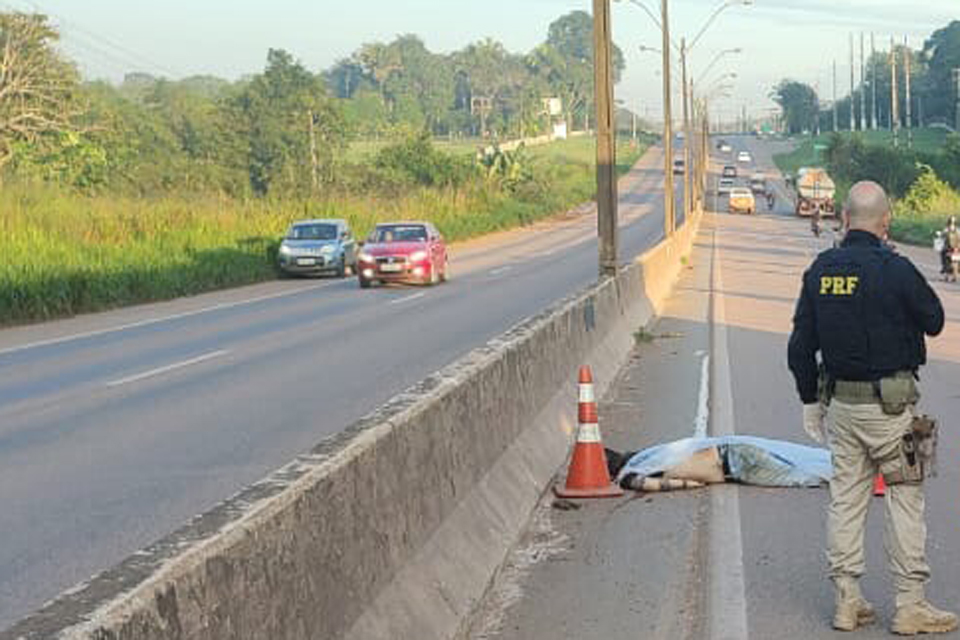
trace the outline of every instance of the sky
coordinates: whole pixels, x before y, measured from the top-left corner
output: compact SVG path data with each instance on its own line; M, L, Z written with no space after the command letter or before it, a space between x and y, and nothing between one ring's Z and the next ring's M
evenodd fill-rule
M545 39L550 22L572 10L592 11L592 0L344 0L269 0L0 0L0 8L45 12L62 31L62 49L79 64L86 77L119 81L127 71L142 71L174 78L206 73L231 79L262 70L269 47L287 49L311 69L322 70L355 51L365 42L390 40L398 34L415 33L435 52L448 52L489 36L515 52L527 52ZM960 17L960 0L754 0L753 6L733 6L720 13L691 52L689 68L695 82L718 51L740 47L742 54L725 56L704 80L702 87L728 73L735 73L729 97L718 97L711 111L730 118L744 107L757 116L775 107L768 97L771 87L786 76L819 87L821 98L832 99L832 62L837 59L841 96L849 92L849 34L863 32L876 34L877 50L888 48L892 35L917 47L935 30ZM659 47L662 34L647 14L628 0L615 0L611 8L614 39L626 55L627 68L615 97L638 112L657 120L662 108L661 56L641 50L641 45ZM693 38L721 2L717 0L670 0L670 28L675 43L682 37ZM636 0L657 11L659 0Z

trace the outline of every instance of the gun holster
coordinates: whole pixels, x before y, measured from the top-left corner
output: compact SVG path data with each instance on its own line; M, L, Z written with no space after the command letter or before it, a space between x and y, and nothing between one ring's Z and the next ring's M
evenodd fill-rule
M883 474L885 481L889 484L919 484L927 477L931 477L935 475L936 454L938 431L936 419L926 415L921 415L913 418L909 428L901 437L899 456L897 468Z

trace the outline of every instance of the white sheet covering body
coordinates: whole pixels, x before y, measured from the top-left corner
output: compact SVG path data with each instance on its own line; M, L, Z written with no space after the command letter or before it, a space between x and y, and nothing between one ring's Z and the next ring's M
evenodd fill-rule
M689 438L648 448L635 453L619 472L617 482L630 473L646 477L658 475L682 462L698 451L712 447L717 447L725 464L726 477L728 481L768 487L818 487L828 482L832 475L831 453L826 449L806 446L784 441L749 436L735 435L716 438Z

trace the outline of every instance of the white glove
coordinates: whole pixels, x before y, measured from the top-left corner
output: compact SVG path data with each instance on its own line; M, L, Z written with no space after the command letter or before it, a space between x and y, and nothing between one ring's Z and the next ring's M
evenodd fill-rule
M825 414L823 406L819 402L803 405L803 427L808 436L819 444L824 444L826 440L826 432L824 422Z

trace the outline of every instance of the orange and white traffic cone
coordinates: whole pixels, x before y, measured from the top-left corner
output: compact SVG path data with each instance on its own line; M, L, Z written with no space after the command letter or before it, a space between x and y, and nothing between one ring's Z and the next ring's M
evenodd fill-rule
M621 496L624 492L611 481L599 430L597 408L591 369L587 366L582 366L579 373L579 399L578 412L579 422L577 440L569 468L564 488L554 488L554 492L559 496L565 498L600 498Z
M885 495L886 485L884 478L882 474L878 472L874 480L873 495L876 496L881 497Z

